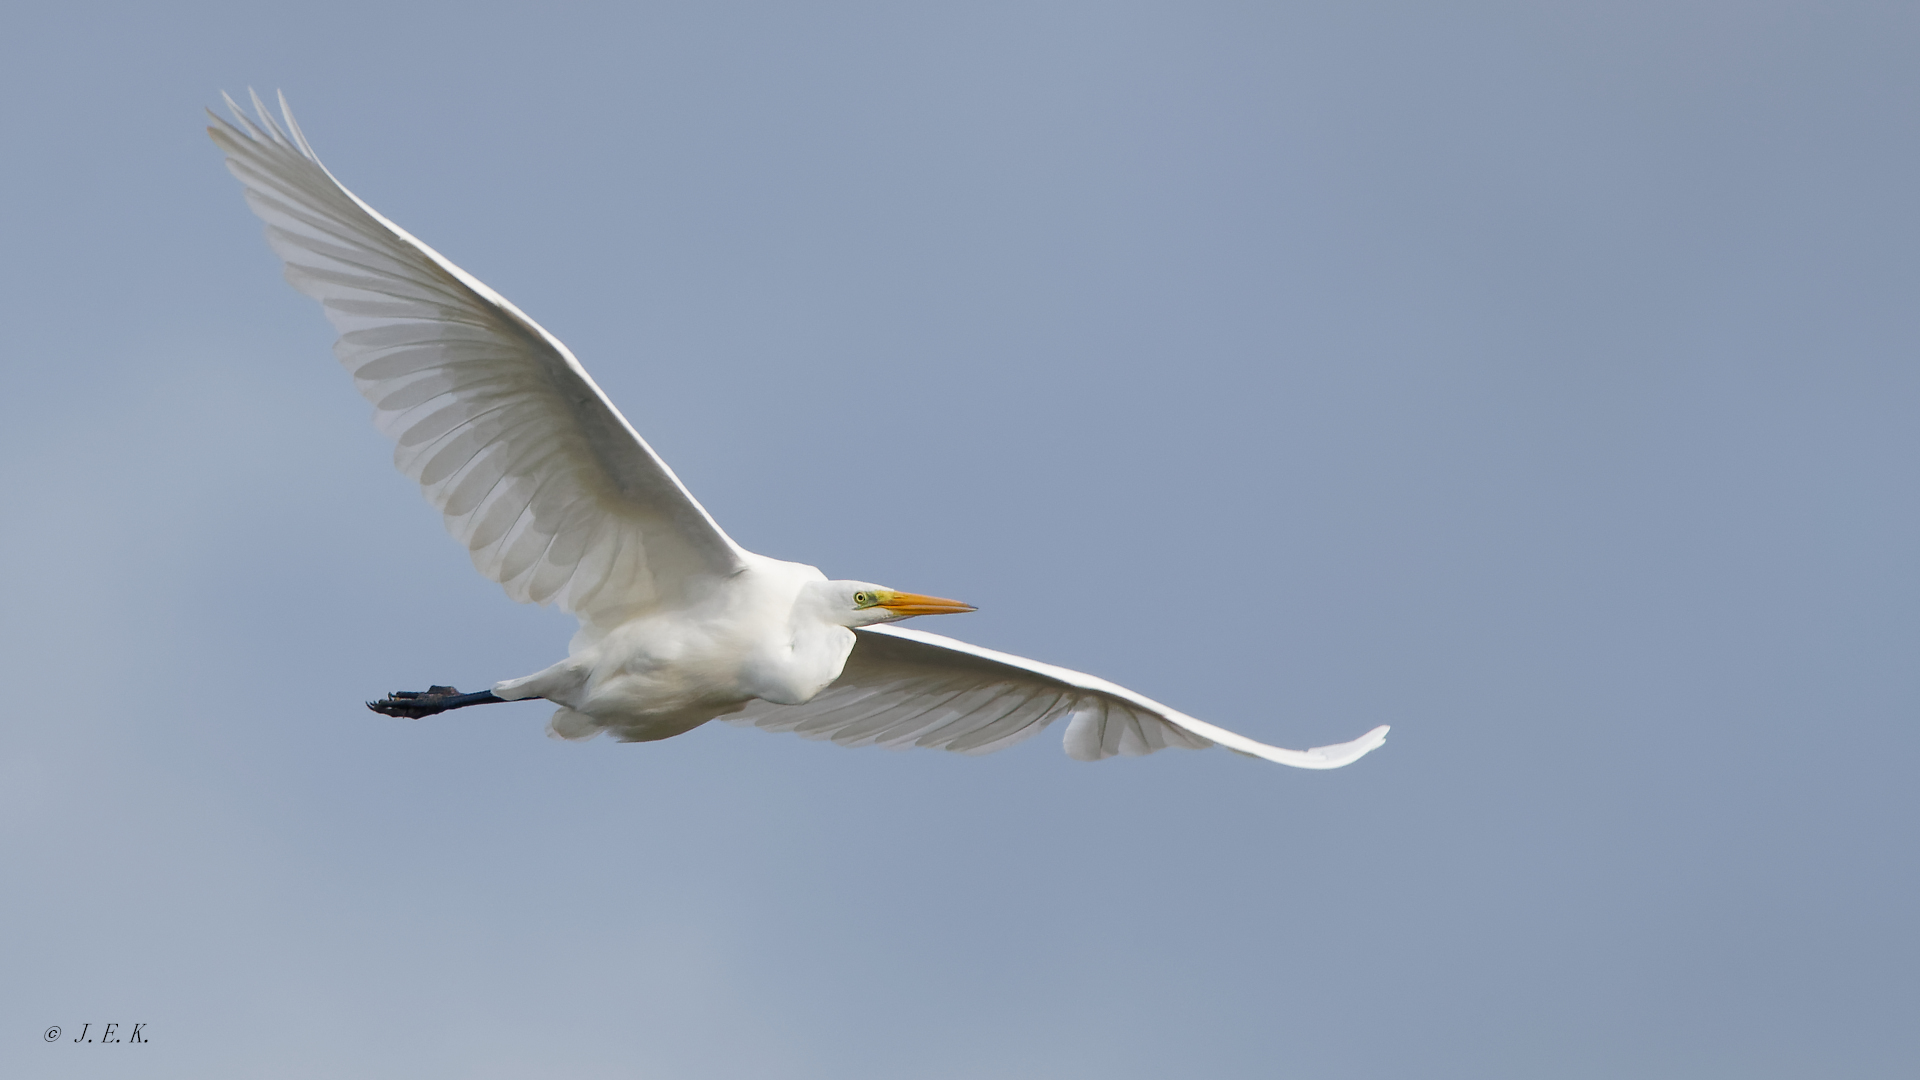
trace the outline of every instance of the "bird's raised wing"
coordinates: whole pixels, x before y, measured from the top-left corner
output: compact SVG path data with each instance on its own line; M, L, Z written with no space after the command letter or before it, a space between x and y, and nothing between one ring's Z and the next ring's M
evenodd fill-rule
M805 705L779 705L757 700L724 720L831 741L847 746L930 747L978 755L1002 748L1035 734L1057 718L1071 717L1063 739L1066 752L1075 759L1092 761L1119 755L1143 755L1170 747L1201 748L1217 744L1254 757L1301 768L1332 769L1351 763L1383 743L1389 728L1383 725L1350 742L1300 751L1266 745L1195 719L1094 676L971 645L942 636L894 626L875 626L856 629L856 643L840 678Z
M740 550L612 405L565 346L498 294L374 211L335 180L316 157L281 98L284 131L255 96L256 121L228 100L237 123L214 116L208 133L223 151L294 287L320 301L340 336L334 350L375 409L376 425L396 441L395 465L420 484L453 536L469 548L475 566L516 600L556 604L592 625L609 626L674 595L692 577L729 575L744 565Z

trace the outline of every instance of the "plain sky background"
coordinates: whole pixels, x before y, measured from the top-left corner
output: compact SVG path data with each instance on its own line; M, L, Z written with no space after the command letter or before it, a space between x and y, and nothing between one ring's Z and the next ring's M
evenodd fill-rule
M0 628L0 1073L10 1077L938 1078L1911 1077L1920 1069L1920 514L1914 487L1920 399L1920 9L1911 4L387 4L18 4L0 32L0 323L0 557L10 569ZM249 87L285 90L324 161L353 190L559 334L732 535L754 551L981 605L924 627L1106 676L1216 723L1295 748L1395 725L1387 747L1348 770L1308 774L1209 750L1079 765L1047 734L990 758L846 749L717 724L650 746L550 742L537 704L395 722L360 702L437 681L473 689L559 658L571 620L511 603L472 570L370 426L316 305L285 286L199 111ZM82 1024L145 1022L148 1046L72 1045Z

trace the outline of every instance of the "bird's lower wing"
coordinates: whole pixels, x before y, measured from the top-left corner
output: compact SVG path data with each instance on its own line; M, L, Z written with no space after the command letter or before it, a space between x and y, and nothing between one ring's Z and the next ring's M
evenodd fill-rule
M880 626L857 629L856 643L840 679L804 705L779 705L757 700L725 718L731 722L833 741L845 746L928 747L975 754L993 751L1031 736L1058 718L1069 717L1063 746L1078 761L1141 755L1172 747L1200 749L1217 744L1237 752L1300 768L1329 769L1347 765L1383 743L1388 729L1384 725L1351 742L1299 751L1270 746L1190 717L1094 676L978 647L938 635L898 627Z
M566 347L498 294L374 211L336 181L318 160L281 101L284 130L255 97L255 119L234 108L234 123L215 116L208 133L223 151L294 287L320 301L341 336L334 350L374 409L377 427L396 440L395 465L420 484L454 536L469 548L476 567L519 601L552 602L594 624L617 624L698 575L727 576L743 565L741 552L611 404Z

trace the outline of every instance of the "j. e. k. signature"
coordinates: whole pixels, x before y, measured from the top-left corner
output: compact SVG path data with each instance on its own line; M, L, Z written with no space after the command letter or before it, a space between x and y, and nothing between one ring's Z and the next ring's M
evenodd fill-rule
M148 1043L152 1041L145 1036L143 1029L149 1025L145 1022L128 1025L118 1022L106 1023L97 1035L91 1032L91 1022L84 1022L81 1033L70 1040L75 1043L115 1044L120 1043ZM43 1040L49 1043L59 1040L63 1030L57 1025L47 1027L43 1034Z

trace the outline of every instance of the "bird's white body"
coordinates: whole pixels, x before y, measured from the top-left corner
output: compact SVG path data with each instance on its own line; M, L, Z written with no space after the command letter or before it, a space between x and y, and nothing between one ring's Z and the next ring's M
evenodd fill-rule
M815 567L752 555L746 568L724 581L724 587L700 590L683 604L651 610L600 633L578 634L568 658L538 673L496 684L494 693L509 700L541 697L564 706L572 714L555 717L554 728L558 734L578 737L603 727L617 727L629 741L650 741L678 735L756 699L787 705L805 704L839 677L856 640L851 628L830 617L828 579Z
M1382 744L1384 725L1351 742L1301 751L1278 748L1215 727L1096 677L884 623L916 615L971 611L970 606L856 581L832 581L814 567L762 557L734 543L598 388L566 347L511 303L359 200L325 170L283 104L284 130L255 98L257 115L208 128L260 218L292 284L318 301L341 334L334 350L375 410L375 423L396 442L395 462L421 489L482 572L518 601L556 604L581 620L567 660L454 703L541 698L558 705L549 730L571 740L608 732L625 741L663 740L716 718L853 745L922 746L976 754L1011 744L1065 718L1067 753L1083 760L1214 745L1301 768L1336 769Z

